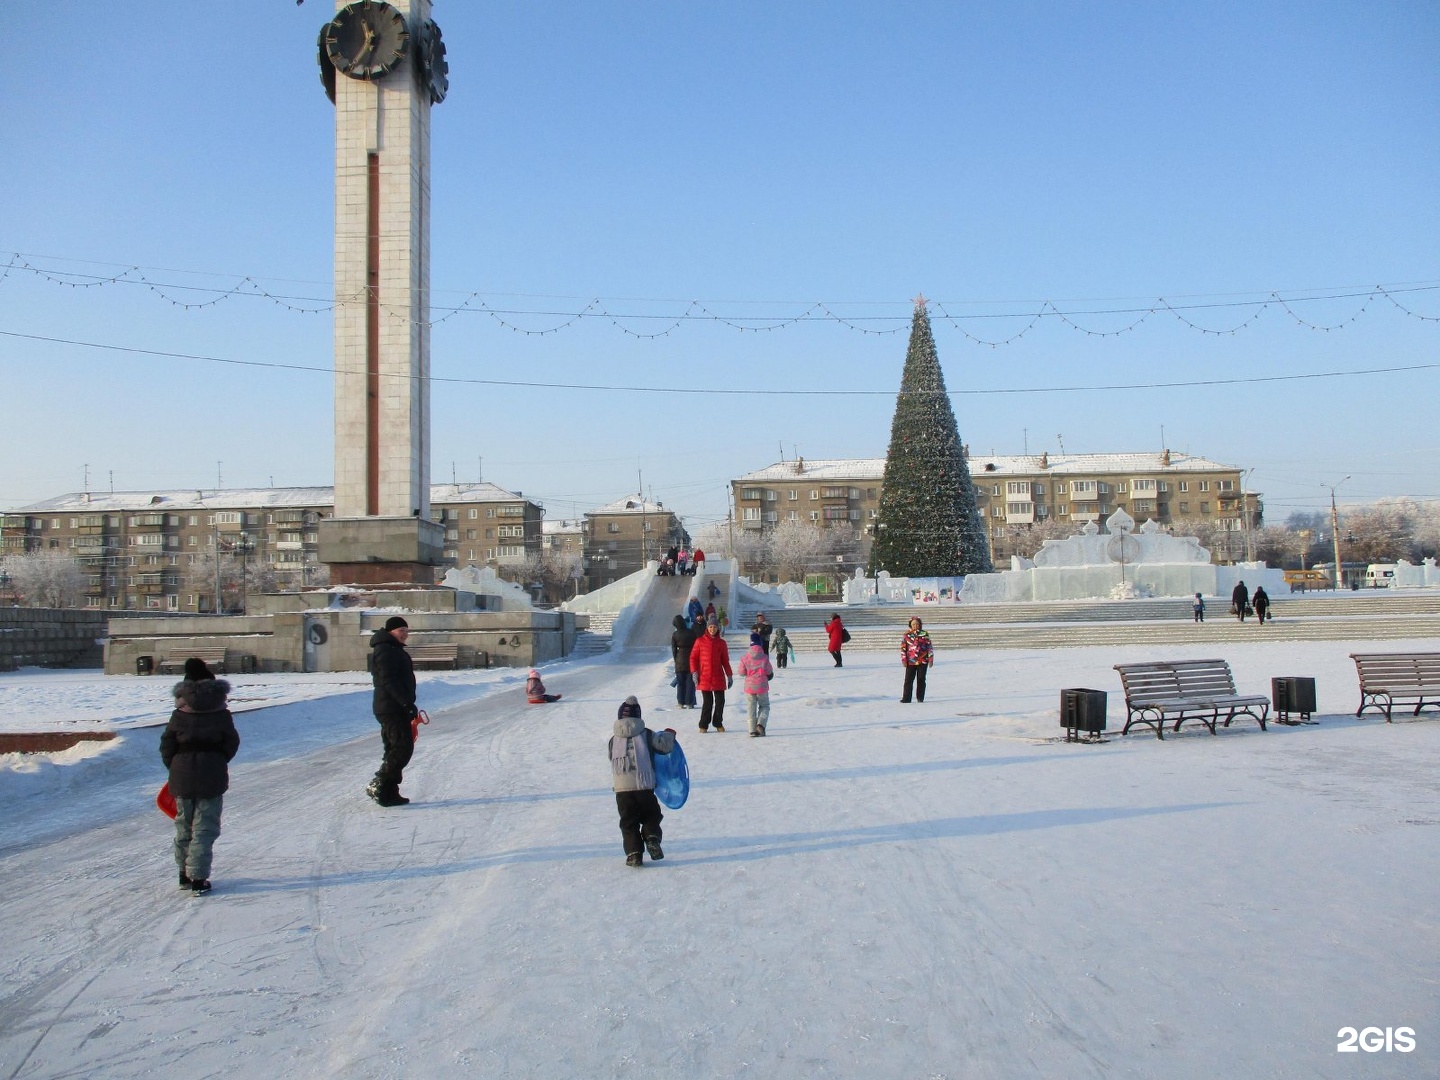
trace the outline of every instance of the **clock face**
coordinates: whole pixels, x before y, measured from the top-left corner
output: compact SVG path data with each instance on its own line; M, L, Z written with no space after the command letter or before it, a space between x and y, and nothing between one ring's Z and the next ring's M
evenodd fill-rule
M428 92L432 105L443 101L448 90L448 65L445 48L439 27L432 21L427 20L418 30L416 43L417 75L421 85Z
M405 56L409 41L409 34L403 15L391 5L380 0L358 0L341 9L322 31L322 39L326 53L336 70L356 79L376 79L394 69Z

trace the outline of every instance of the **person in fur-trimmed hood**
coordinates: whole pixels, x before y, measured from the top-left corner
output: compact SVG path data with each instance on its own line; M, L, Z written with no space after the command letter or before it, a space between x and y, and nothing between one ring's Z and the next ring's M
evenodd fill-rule
M240 739L226 702L231 685L223 679L185 680L174 687L176 707L160 739L160 755L168 771L168 786L176 802L174 856L178 867L180 887L200 895L209 891L214 841L220 836L224 794L228 789L228 763L238 751Z
M612 783L619 815L619 823L627 866L638 867L643 864L643 853L647 849L653 861L663 859L661 822L663 814L654 790L656 782L653 753L669 754L675 747L674 730L655 732L645 727L638 699L632 695L620 705L608 748L612 769Z
M775 672L764 650L764 643L761 633L751 633L749 648L738 664L736 672L743 680L747 706L748 726L750 737L764 737L770 711L769 684Z

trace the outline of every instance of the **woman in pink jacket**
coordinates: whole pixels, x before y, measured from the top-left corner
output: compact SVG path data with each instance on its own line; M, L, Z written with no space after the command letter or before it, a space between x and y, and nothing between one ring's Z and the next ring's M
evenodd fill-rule
M698 726L701 732L708 731L712 721L716 732L724 732L723 715L726 691L733 683L733 674L728 653L728 647L716 619L712 617L707 620L705 632L694 644L691 651L690 668L695 677L695 686L703 697L702 711Z
M763 639L760 633L751 633L750 638L750 647L740 661L737 670L743 681L743 686L746 697L749 735L753 737L763 737L766 733L770 710L769 697L769 684L775 672L765 651Z

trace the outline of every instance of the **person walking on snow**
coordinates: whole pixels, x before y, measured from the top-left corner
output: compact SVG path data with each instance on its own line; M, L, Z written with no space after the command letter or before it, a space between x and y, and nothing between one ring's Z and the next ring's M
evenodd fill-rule
M1243 580L1237 583L1232 592L1232 609L1240 621L1244 623L1250 604L1249 592Z
M1263 625L1267 621L1270 602L1268 595L1261 586L1256 586L1251 602L1259 624Z
M742 679L747 703L748 728L750 737L763 737L766 733L770 709L769 684L774 675L774 670L766 653L760 633L751 633L749 649L739 662L737 670Z
M843 667L842 648L844 643L848 636L838 613L833 613L830 621L826 623L824 628L827 634L828 642L828 651L833 658L835 667Z
M775 650L775 665L777 669L783 669L788 667L788 661L794 657L794 650L784 627L776 627L773 642Z
M237 753L241 741L226 703L231 684L218 679L186 680L173 687L177 705L160 739L160 756L168 771L169 790L176 802L174 855L178 868L179 886L201 896L209 891L214 841L220 836L224 794L228 789L228 763Z
M1194 621L1198 623L1204 623L1204 618L1205 606L1203 597L1201 593L1197 592L1193 603Z
M916 702L924 703L927 670L934 662L933 646L927 631L923 630L922 619L913 616L909 621L909 631L902 637L901 652L905 673L901 702L910 704L913 688Z
M677 707L683 709L693 709L696 703L694 679L690 669L690 658L696 638L696 631L687 626L684 616L676 615L673 621L674 631L672 635L672 657L676 678Z
M653 753L670 754L675 747L675 734L671 728L657 733L645 727L637 699L632 694L619 707L608 749L612 770L612 785L619 814L619 824L627 866L642 867L645 849L655 862L665 858L661 845L663 812L654 791L656 780Z
M696 689L701 693L703 701L698 727L701 732L706 732L712 724L717 732L724 732L723 719L726 691L733 683L733 673L730 663L727 644L720 632L719 622L712 618L707 620L705 632L695 643L692 649L690 667L695 677Z
M761 612L756 615L755 623L751 627L751 634L759 634L762 639L762 645L768 657L770 651L772 635L775 629L773 625L768 622L764 614Z
M705 615L703 606L698 598L692 596L687 604L686 619L687 625L694 630L696 635L702 633L704 628L703 624Z
M371 667L374 690L372 708L381 729L384 752L382 763L366 790L367 794L384 808L404 805L411 801L398 792L404 769L413 756L414 742L413 720L419 714L416 702L416 681L412 661L405 647L409 634L408 622L400 616L393 616L372 637L370 644L372 652Z

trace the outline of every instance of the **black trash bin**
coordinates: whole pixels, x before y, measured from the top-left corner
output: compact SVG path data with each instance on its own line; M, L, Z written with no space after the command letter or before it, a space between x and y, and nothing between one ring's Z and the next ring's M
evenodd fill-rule
M136 662L136 674L140 676L149 676L154 674L154 657L150 655L142 655L137 657Z
M1061 725L1067 729L1067 741L1078 741L1080 731L1097 736L1106 730L1108 697L1105 691L1081 688L1061 690L1060 713Z
M1316 710L1316 679L1309 677L1273 677L1272 682L1272 706L1276 714L1276 722L1289 725L1312 723L1311 716ZM1299 714L1299 719L1291 719L1291 714Z

